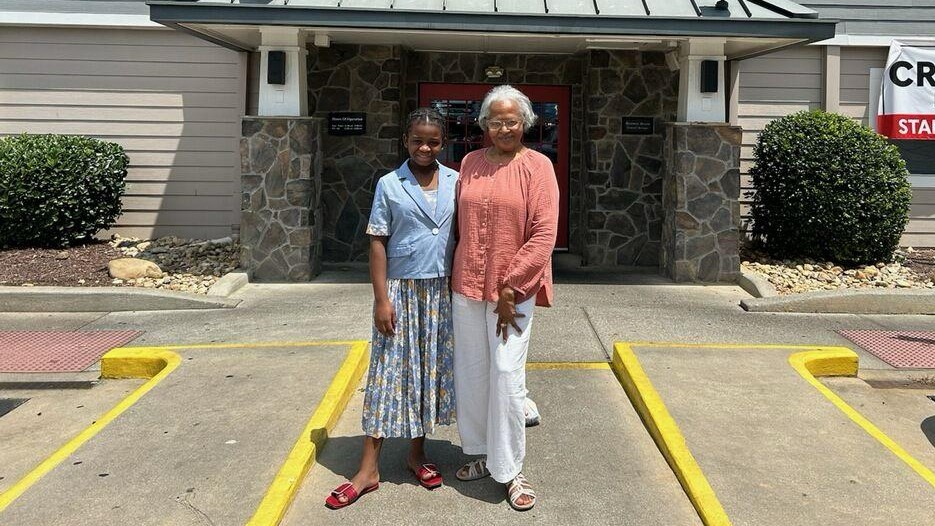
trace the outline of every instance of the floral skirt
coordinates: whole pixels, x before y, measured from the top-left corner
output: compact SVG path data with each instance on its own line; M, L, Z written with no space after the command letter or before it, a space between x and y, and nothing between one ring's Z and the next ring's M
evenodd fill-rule
M453 338L451 296L448 277L426 279L387 279L388 296L396 314L396 335L389 337L383 336L374 327L369 370L362 416L363 431L369 436L378 438L387 437L415 438L431 434L435 426L452 424L455 417L453 366Z

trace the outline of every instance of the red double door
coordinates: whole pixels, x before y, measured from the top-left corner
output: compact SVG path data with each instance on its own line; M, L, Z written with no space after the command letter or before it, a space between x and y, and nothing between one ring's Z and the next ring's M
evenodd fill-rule
M530 98L535 113L538 117L537 123L524 133L524 145L544 154L552 160L560 191L560 214L556 249L563 250L568 248L568 201L570 122L570 87L560 86L516 85L520 90ZM439 160L445 165L457 170L464 156L470 152L490 145L490 139L477 123L481 103L485 95L495 85L483 84L456 84L422 83L419 90L419 105L434 108L447 117L448 125L449 143Z

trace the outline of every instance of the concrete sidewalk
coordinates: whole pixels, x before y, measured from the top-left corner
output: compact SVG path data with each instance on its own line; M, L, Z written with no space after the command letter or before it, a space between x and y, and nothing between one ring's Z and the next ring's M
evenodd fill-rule
M935 519L928 504L935 495L935 489L877 440L864 431L793 370L787 359L794 349L650 348L633 346L644 369L684 435L688 446L734 524L771 526L779 524L864 525L933 525Z
M362 440L360 417L363 396L360 392L353 398L315 466L311 470L282 525L291 526L310 524L397 524L401 525L440 524L561 524L690 526L702 524L669 467L644 429L611 370L530 370L527 384L543 416L543 424L527 429L527 454L524 472L536 489L539 501L534 509L525 513L514 512L506 501L504 486L488 478L472 482L459 482L453 474L467 459L461 452L455 426L440 428L426 448L445 478L445 486L431 492L420 487L405 465L408 440L401 439L388 440L383 451L380 490L362 497L355 505L339 510L329 510L323 505L326 495L356 471Z

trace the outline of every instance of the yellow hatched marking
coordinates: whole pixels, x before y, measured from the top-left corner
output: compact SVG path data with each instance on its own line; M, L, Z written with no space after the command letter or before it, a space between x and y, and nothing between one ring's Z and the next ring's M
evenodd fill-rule
M527 370L610 370L610 364L606 362L527 362L526 367Z

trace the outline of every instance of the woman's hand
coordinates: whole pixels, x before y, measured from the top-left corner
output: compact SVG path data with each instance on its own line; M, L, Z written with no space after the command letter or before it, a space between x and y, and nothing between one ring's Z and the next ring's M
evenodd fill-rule
M522 331L517 323L516 318L525 318L525 315L516 312L515 298L515 292L509 286L505 286L500 290L497 306L495 310L498 316L496 336L502 336L504 343L508 338L508 329L511 325L519 335Z
M374 310L374 324L378 331L383 335L389 337L395 335L396 319L395 311L392 304L387 299L376 302Z

